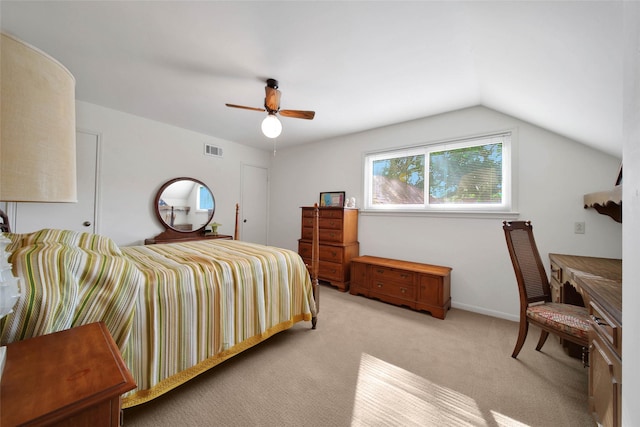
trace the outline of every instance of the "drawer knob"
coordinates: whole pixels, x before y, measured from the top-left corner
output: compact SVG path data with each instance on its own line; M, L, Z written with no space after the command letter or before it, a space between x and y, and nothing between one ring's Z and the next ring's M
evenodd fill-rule
M401 293L404 293L402 294L406 293L407 289L405 288L401 288Z
M594 315L592 315L592 318L595 323L600 326L606 326L609 325L600 318Z
M382 288L383 286L383 284L379 282L378 281L377 286L378 288Z

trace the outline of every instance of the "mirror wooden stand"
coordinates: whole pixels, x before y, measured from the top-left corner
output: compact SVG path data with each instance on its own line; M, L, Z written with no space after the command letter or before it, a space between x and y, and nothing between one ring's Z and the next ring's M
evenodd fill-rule
M234 236L218 235L209 235L205 233L206 226L211 223L215 212L215 199L212 192L202 181L187 177L179 177L166 182L158 191L154 201L154 211L160 223L165 227L165 231L150 239L145 239L145 244L165 243L213 238L232 239Z

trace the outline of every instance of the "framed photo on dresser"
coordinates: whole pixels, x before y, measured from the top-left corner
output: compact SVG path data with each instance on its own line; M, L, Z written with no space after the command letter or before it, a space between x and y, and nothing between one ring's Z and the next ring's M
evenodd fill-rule
M345 191L339 191L337 192L321 192L320 195L320 204L319 202L320 207L344 207L345 197Z

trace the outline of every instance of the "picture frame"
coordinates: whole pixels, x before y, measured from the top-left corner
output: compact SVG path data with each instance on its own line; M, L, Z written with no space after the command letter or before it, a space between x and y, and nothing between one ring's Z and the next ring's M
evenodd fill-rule
M345 191L335 191L333 192L321 192L320 194L319 207L344 207L345 199Z

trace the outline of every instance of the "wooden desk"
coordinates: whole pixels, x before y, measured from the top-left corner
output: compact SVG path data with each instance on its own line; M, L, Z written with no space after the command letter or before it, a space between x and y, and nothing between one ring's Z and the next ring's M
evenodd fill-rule
M100 322L86 325L13 343L7 345L6 363L0 385L0 426L11 426L104 426L114 427L120 425L120 395L133 389L136 385L104 323Z
M581 294L591 316L592 330L589 337L589 405L596 421L606 426L621 426L622 328L622 261L618 259L599 258L554 254L550 254L552 282L567 283L576 288Z

